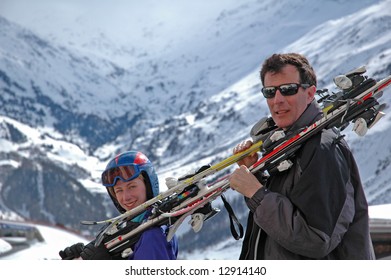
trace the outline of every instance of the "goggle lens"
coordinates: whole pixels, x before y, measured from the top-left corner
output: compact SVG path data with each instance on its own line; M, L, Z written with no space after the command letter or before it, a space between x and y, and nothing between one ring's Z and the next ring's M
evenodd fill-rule
M119 166L109 169L102 173L102 184L107 187L111 187L115 185L117 180L119 179L125 182L130 181L136 178L140 175L140 171L137 165L126 165L122 166Z

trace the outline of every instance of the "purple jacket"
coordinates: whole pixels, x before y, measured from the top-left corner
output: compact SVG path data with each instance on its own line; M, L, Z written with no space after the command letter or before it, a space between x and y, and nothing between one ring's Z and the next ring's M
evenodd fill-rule
M167 227L162 226L160 227L154 227L150 228L143 232L140 238L134 246L133 252L128 259L133 260L176 260L178 252L178 243L175 235L169 242L166 239L166 233Z

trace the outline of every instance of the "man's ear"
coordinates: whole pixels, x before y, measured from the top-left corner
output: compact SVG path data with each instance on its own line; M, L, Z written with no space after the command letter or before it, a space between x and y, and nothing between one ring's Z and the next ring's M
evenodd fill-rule
M316 86L313 85L311 86L307 89L307 104L309 104L313 101L316 91Z

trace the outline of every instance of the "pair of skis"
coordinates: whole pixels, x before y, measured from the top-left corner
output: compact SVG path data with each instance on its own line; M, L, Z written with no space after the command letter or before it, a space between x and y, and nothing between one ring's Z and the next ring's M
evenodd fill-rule
M391 84L391 75L377 82L373 79L364 76L365 68L361 67L343 75L335 77L334 81L340 90L336 93L319 92L320 98L318 102L322 104L324 117L293 135L285 135L281 130L269 125L260 125L256 142L247 150L229 157L222 161L184 179L177 180L172 178L167 180L168 190L139 206L116 217L101 221L82 221L83 224L106 224L95 240L96 247L103 242L108 250L113 254L121 253L125 257L129 252L130 245L136 241L135 237L152 226L163 225L169 226L168 241L172 238L178 228L187 217L191 216L190 224L196 232L202 228L203 222L215 214L217 210L210 207L210 203L230 188L228 175L215 182L206 186L203 179L210 176L252 154L259 151L263 151L263 156L248 169L253 173L268 171L275 169L282 171L288 169L292 164L289 160L302 143L323 129L334 127L344 130L350 123L354 123L354 129L358 135L363 136L383 115L385 104L379 105L378 100L381 96L382 90ZM152 212L147 220L134 229L126 231L120 229L125 223L145 211Z

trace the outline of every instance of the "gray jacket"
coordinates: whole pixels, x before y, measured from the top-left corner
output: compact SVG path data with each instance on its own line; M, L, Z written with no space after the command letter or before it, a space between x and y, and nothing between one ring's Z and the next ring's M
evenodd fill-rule
M369 232L368 206L362 186L357 166L349 148L344 140L337 140L337 134L330 129L317 134L307 140L297 152L293 160L294 165L286 171L272 174L267 181L265 188L260 189L251 199L245 199L250 211L240 259L374 259L374 253ZM314 100L290 130L294 131L298 128L306 126L321 118L321 111Z

